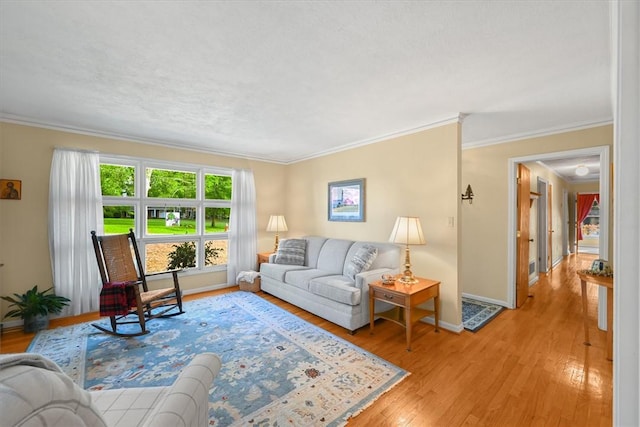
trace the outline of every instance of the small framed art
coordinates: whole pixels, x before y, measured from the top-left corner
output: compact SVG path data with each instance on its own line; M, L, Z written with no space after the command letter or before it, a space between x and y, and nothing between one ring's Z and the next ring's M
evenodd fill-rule
M361 179L355 179L328 183L328 221L365 222L364 210L365 204L365 178Z
M20 200L22 192L21 189L21 180L5 179L0 179L0 199L7 199Z

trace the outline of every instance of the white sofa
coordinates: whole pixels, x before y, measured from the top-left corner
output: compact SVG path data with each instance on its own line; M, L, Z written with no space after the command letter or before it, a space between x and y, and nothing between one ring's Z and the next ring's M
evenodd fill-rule
M180 374L172 386L104 390L89 392L76 385L54 362L40 355L32 353L0 354L0 426L44 427L97 426L127 427L138 426L171 427L186 426L209 426L209 391L221 365L220 357L212 353L197 354Z
M271 255L268 263L261 263L260 270L262 291L266 292L341 326L353 333L359 328L369 323L369 299L368 284L373 281L380 280L383 274L396 274L400 272L401 260L401 247L390 243L366 242L311 236L300 238L306 242L303 265L277 264L278 253ZM352 279L349 274L349 267L354 257L363 246L376 247L377 253L372 263L365 271L355 274ZM280 247L286 246L286 239L281 241Z

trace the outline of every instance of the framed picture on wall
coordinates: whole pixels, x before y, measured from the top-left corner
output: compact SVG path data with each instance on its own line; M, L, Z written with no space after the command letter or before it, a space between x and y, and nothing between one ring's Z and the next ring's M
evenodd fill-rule
M333 182L328 183L328 221L365 222L364 210L365 204L365 178Z
M21 189L21 180L5 179L0 179L0 199L7 199L20 200L22 192Z

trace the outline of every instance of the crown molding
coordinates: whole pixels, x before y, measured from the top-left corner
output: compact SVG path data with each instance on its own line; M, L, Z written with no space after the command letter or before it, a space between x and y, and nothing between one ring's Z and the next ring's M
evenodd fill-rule
M403 136L417 133L422 131L455 123L462 123L467 114L458 113L456 115L448 117L417 127L398 131L342 145L338 147L320 152L293 160L286 164L293 164L299 162L321 157L352 149Z
M37 121L27 118L10 114L0 113L0 122L4 122L34 127L104 138L190 151L194 152L276 164L286 165L321 157L395 138L454 123L462 123L469 114L461 113L419 126L345 144L335 148L286 161L282 161L228 151L216 150L210 150L165 140L141 138L115 133L105 132L41 121ZM566 132L575 131L612 124L613 119L604 119L599 121L579 123L551 128L533 132L516 134L495 138L464 143L461 145L463 150L501 144L527 139L542 137Z
M236 158L255 161L279 164L287 164L285 162L268 159L232 152L213 150L208 150L197 147L176 143L171 141L141 138L109 132L105 132L51 123L36 121L18 116L0 113L0 122L4 122L9 123L40 128L71 133L130 142L175 149L184 150L205 154Z
M535 131L515 134L482 140L463 143L462 148L463 150L501 144L523 140L527 139L538 138L567 132L576 131L613 124L613 118L602 119L602 120L587 122L576 123L563 126L559 126Z

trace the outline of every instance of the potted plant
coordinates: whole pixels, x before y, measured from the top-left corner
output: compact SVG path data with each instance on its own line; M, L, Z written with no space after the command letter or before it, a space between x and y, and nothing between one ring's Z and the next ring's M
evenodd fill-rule
M14 294L14 297L1 296L1 299L11 303L8 308L17 307L6 313L5 317L18 317L24 319L24 332L35 332L42 329L46 329L49 324L49 313L58 314L71 301L64 297L49 293L54 288L50 288L42 292L38 292L37 285L31 289L22 294Z

